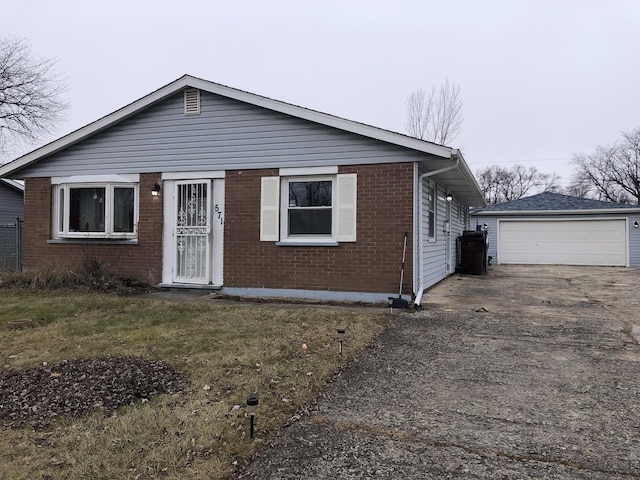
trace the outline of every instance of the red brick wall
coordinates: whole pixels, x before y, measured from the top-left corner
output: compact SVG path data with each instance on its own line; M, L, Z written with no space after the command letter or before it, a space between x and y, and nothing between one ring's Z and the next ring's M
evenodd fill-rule
M140 198L139 205L138 245L108 244L92 242L76 243L47 243L52 237L52 187L49 178L30 178L26 179L25 198L24 233L24 265L26 270L35 270L47 268L65 268L78 269L84 261L95 259L107 264L113 270L125 276L129 276L155 285L161 281L162 267L162 193L157 197L152 197L150 192L155 182L160 181L160 174L142 174L140 178L139 193Z
M230 287L248 287L370 292L398 292L404 232L408 232L407 253L405 267L405 293L412 293L413 163L366 165L340 167L339 173L357 173L357 243L342 243L337 247L304 247L276 246L274 242L261 242L259 229L261 176L278 176L278 170L256 170L228 171L225 180L226 205L224 255L224 285Z
M224 286L394 293L398 290L404 231L408 232L407 253L405 267L405 293L412 293L413 163L340 167L339 173L358 173L357 243L342 243L337 247L286 247L259 241L260 197L261 177L278 175L278 170L257 170L227 171L225 183ZM78 268L85 259L98 259L120 273L154 284L161 282L162 264L162 195L153 198L150 193L154 183L160 180L160 174L143 174L140 178L138 245L106 245L102 243L47 243L51 238L51 209L52 189L49 178L27 178L25 193L25 230L24 263L26 269L55 268Z

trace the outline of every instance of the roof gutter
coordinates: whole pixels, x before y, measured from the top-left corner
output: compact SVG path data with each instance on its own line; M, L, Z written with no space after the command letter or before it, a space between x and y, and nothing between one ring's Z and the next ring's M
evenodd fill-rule
M423 282L423 264L421 256L422 255L424 238L422 215L422 184L424 179L429 177L460 168L460 163L461 155L458 149L452 149L450 155L451 159L456 161L453 165L439 169L424 173L418 177L417 207L418 241L413 243L418 245L417 253L416 257L418 261L418 266L417 270L418 278L417 284L418 284L417 292L415 296L414 304L420 306L421 301L425 288Z

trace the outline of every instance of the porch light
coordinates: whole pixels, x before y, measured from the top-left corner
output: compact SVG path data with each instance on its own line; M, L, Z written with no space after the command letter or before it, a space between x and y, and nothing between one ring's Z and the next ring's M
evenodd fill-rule
M451 202L453 198L451 193L447 191L445 199L447 202Z
M345 335L345 329L339 328L341 329L337 329L338 338L339 344L339 355L342 356L343 348L343 343Z
M483 224L483 228L486 232L488 229L488 224L486 223Z
M259 402L258 397L252 395L247 398L247 404L248 412L250 416L250 438L254 438L254 422L257 406Z
M161 189L160 184L156 182L152 188L151 193L152 196L158 196Z
M634 220L633 227L635 228L639 228L639 224L637 220L635 222Z

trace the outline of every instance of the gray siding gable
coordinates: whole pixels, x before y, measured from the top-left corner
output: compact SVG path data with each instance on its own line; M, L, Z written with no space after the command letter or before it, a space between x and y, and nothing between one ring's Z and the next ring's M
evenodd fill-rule
M345 131L201 90L201 115L184 116L183 92L180 91L117 123L22 170L20 176L61 176L121 173L132 173L296 167L422 161L429 160L432 155Z

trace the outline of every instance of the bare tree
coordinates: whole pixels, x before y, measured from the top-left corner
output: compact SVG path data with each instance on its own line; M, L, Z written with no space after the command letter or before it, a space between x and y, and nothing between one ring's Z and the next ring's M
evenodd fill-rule
M575 154L572 161L578 171L574 177L595 192L595 196L599 199L621 203L630 203L640 205L640 127L630 132L623 132L621 141L609 146L598 146L593 154Z
M494 165L478 171L476 175L478 182L488 204L493 204L506 202L516 200L525 196L530 193L541 191L547 191L556 192L560 189L559 182L560 178L556 173L550 174L541 173L536 167L525 167L518 164L509 168L496 166Z
M592 185L590 184L589 180L582 175L578 174L574 174L571 178L568 186L564 190L565 194L577 197L586 198L590 198L591 196Z
M41 59L33 56L27 40L10 36L0 39L0 152L4 152L9 145L24 144L32 144L43 136L51 133L62 119L63 112L68 108L68 104L60 99L65 88L59 77L54 73L53 68L56 62L54 59Z
M437 91L435 87L428 92L421 88L411 93L405 103L407 111L407 120L405 124L405 129L411 136L443 145L453 141L459 134L463 120L462 111L462 103L459 85L451 82L447 79L443 85Z

